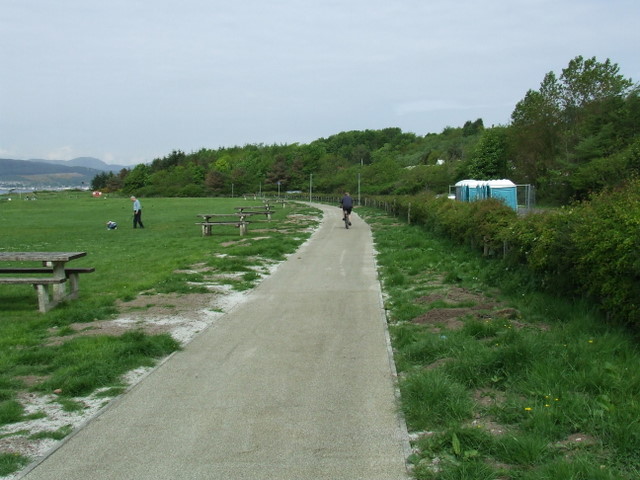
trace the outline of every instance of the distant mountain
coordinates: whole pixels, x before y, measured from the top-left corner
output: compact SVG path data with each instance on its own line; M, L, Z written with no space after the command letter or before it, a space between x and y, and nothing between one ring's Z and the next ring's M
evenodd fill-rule
M93 157L78 157L70 160L54 160L30 159L27 161L42 163L48 163L72 167L84 167L104 171L110 171L116 173L125 168L132 168L122 165L108 164L101 160Z
M26 188L68 188L90 186L92 179L97 175L103 172L103 170L81 166L70 166L60 165L50 161L41 161L0 159L0 184L7 186L18 186Z

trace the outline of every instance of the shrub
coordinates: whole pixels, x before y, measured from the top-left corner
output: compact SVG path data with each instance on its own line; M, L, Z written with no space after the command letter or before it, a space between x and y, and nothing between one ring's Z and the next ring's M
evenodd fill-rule
M491 199L474 202L460 202L430 195L394 198L391 210L399 216L410 216L412 222L420 224L437 234L457 243L482 251L486 255L501 257L507 267L514 265L524 265L530 270L539 287L560 295L588 299L600 308L613 321L634 324L640 323L640 226L640 179L634 179L616 190L599 193L587 201L548 212L519 216L499 201Z
M640 181L636 179L626 187L612 192L599 194L590 201L582 204L571 240L576 249L576 274L585 279L583 286L585 293L598 300L604 310L626 321L636 323L640 322L640 253L638 249L640 242Z

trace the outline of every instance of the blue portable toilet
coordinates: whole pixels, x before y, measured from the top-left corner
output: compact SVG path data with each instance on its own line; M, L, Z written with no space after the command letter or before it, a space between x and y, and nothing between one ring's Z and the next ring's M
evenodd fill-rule
M476 180L461 180L455 184L455 196L456 200L468 202L478 200L478 199L485 198L481 182Z
M512 181L505 179L500 180L490 180L485 183L486 186L487 198L496 198L501 200L509 207L517 211L518 208L517 203L517 187Z

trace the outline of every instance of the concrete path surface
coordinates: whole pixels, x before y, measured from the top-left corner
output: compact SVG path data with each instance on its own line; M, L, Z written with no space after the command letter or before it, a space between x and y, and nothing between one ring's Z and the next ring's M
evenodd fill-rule
M316 205L325 212L321 226L306 244L250 293L246 301L239 304L95 418L23 477L29 480L51 479L60 480L142 480L146 479L303 480L391 480L408 478L405 461L408 452L406 430L397 413L393 371L370 230L355 214L352 229L345 230L339 208Z

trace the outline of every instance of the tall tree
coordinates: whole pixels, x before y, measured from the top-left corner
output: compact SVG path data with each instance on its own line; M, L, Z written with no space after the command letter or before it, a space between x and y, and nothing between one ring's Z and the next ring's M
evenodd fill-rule
M552 72L547 73L538 91L529 90L524 99L517 104L512 116L511 137L516 154L514 163L521 177L519 180L538 185L553 184L558 188L566 188L566 178L580 163L606 151L606 146L615 142L615 128L612 128L611 119L618 116L612 112L617 111L633 91L634 83L619 73L619 67L608 59L604 62L598 62L595 57L585 60L581 55L569 62L559 78Z
M509 176L508 161L508 154L506 128L502 127L496 127L485 130L476 147L468 167L469 174L472 178L481 180L498 179L506 178Z

